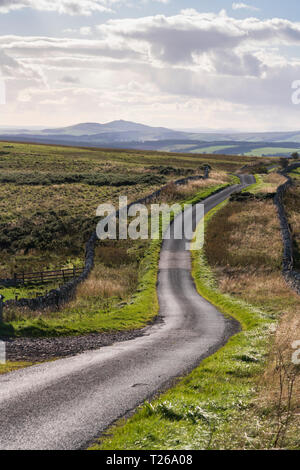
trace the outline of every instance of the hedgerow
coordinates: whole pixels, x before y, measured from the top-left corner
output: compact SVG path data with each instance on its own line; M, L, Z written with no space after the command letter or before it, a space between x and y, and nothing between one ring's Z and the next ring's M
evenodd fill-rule
M65 184L80 183L97 186L127 186L141 184L147 184L151 185L156 184L161 184L165 182L165 178L161 175L149 174L118 175L114 174L88 173L71 173L67 174L57 173L25 173L5 172L0 174L0 183L12 183L18 185L30 185L28 186L42 185Z

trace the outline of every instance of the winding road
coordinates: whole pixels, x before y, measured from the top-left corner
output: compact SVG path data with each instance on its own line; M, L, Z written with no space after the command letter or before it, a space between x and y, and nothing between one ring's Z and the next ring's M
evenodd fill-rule
M117 419L134 409L146 399L171 385L176 377L184 375L200 363L202 359L219 349L238 328L237 322L226 319L215 307L198 295L191 274L190 252L185 250L187 240L177 240L171 239L164 241L161 254L158 287L161 321L146 329L144 335L135 339L63 359L27 368L0 376L0 449L77 449L84 448L96 438ZM232 193L253 183L254 177L247 175L241 175L241 185L232 186L204 200L206 213L224 200ZM194 217L195 209L191 209L188 217ZM172 224L182 223L177 217Z

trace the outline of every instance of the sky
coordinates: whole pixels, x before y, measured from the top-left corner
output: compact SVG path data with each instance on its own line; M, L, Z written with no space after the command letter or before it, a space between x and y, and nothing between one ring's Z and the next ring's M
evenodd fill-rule
M292 102L292 83L300 80L300 0L250 0L246 2L191 0L0 0L0 126L32 126L55 127L71 125L81 122L105 122L122 119L151 125L182 129L231 129L243 131L300 130L300 106Z

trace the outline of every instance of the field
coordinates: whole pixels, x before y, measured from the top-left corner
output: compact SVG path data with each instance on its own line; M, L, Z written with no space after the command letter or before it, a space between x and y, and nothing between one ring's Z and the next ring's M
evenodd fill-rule
M218 146L210 146L202 148L200 148L192 150L192 153L202 152L204 153L208 153L208 154L220 152L225 149L230 148L232 147L230 145L226 146L218 145L220 146L216 145Z
M215 142L211 142L211 135L209 139L202 139L208 142L198 141L190 141L190 143L170 143L167 145L156 143L155 149L156 148L161 151L178 152L202 153L213 154L240 155L246 157L252 156L261 157L279 157L283 156L286 157L297 151L299 152L299 144L292 142L289 144L279 142L274 144L256 141L228 141L228 139L223 139L223 141L216 140Z
M223 204L208 215L204 250L193 254L193 272L199 293L219 307L225 314L229 314L240 321L243 331L230 340L228 344L216 354L206 360L188 376L172 389L150 403L146 402L131 419L120 422L108 431L93 448L103 450L168 449L298 449L300 444L299 437L299 404L300 382L299 367L292 364L292 342L300 338L300 323L299 318L300 304L299 297L286 286L281 273L282 245L280 229L275 207L272 201L262 199L245 203L233 202Z
M245 156L274 156L289 155L295 152L299 152L300 150L300 149L296 148L292 148L280 147L279 143L277 148L276 146L273 147L266 147L256 148L250 151L245 153Z
M84 244L94 229L96 222L96 208L103 202L117 203L120 194L126 194L130 202L159 188L168 178L153 169L146 174L143 166L133 168L129 165L109 163L104 153L99 156L95 153L74 149L39 146L14 145L8 149L3 143L0 150L1 184L0 208L1 212L0 227L0 241L2 260L0 271L0 278L12 277L14 272L57 269L83 264ZM87 176L85 180L79 181L83 175Z

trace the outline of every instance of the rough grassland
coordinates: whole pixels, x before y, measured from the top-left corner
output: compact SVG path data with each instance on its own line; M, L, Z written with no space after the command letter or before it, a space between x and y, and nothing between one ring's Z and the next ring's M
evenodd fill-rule
M267 155L272 156L272 155L276 156L280 156L280 154L284 155L294 153L292 152L300 151L295 148L290 148L280 147L280 143L277 147L263 147L254 149L249 152L245 153L245 156L255 156L259 157L260 156Z
M10 144L2 142L0 146L0 179L1 183L0 208L0 253L2 260L0 268L0 278L12 277L14 272L60 269L82 264L84 255L84 244L95 225L95 211L100 203L116 203L120 195L126 195L129 202L142 197L161 187L164 182L201 172L201 166L208 162L217 170L235 170L244 163L249 163L254 159L240 157L181 154L169 154L162 152L146 152L105 149L90 149L28 144ZM107 179L107 185L102 183Z
M1 259L0 278L12 277L13 273L61 269L83 264L85 243L97 223L96 209L100 203L117 203L119 195L126 195L129 202L140 198L156 190L166 182L190 175L202 173L201 166L207 161L207 157L149 152L75 148L67 148L55 146L0 143L0 182L1 186L0 205L0 253ZM219 172L225 165L234 168L240 165L241 157L226 157L226 163L218 155L209 162ZM24 296L23 292L13 292L9 297L13 297L17 294ZM105 178L108 183L103 185Z

